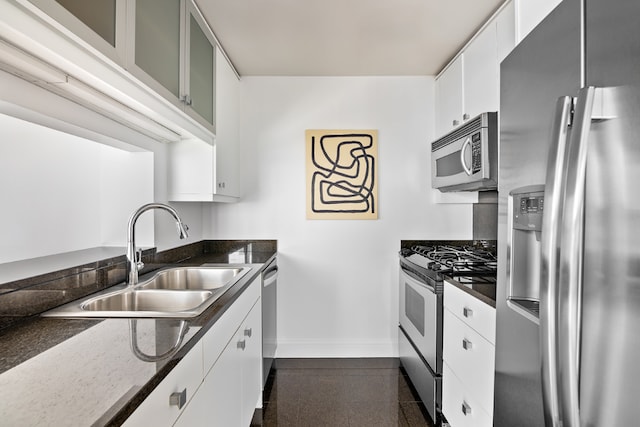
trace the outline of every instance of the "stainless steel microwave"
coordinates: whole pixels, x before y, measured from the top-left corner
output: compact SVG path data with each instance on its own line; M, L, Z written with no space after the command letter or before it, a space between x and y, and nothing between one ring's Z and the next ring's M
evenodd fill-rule
M444 192L453 191L468 191L493 190L497 188L498 166L498 128L496 112L486 112L470 120L432 143L431 157L432 187Z

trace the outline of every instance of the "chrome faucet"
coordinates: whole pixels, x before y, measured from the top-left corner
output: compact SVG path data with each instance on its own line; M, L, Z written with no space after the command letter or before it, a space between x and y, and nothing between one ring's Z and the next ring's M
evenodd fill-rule
M142 206L135 211L131 216L128 222L127 231L128 236L127 241L127 282L128 286L135 286L138 282L138 271L144 267L142 260L142 251L137 251L135 244L135 225L140 215L149 210L154 209L160 209L169 212L175 218L180 240L188 237L188 226L183 223L175 209L168 205L160 203L150 203Z

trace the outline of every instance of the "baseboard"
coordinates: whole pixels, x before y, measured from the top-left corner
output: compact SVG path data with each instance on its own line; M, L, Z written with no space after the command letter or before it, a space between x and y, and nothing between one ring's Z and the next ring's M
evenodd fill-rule
M397 342L353 342L345 343L321 341L283 340L278 340L278 344L276 358L367 358L372 357L381 358L398 357L398 351Z

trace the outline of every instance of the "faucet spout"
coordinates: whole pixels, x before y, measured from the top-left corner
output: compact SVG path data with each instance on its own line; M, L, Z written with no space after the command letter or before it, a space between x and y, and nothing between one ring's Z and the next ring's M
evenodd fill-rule
M160 203L150 203L142 206L133 213L129 219L127 227L127 251L126 255L127 261L127 282L128 286L135 286L138 282L138 272L144 265L141 259L141 254L137 253L135 241L135 226L138 219L144 212L154 209L158 209L166 211L173 216L176 221L177 229L180 239L184 239L188 237L188 227L180 218L176 210L168 205Z

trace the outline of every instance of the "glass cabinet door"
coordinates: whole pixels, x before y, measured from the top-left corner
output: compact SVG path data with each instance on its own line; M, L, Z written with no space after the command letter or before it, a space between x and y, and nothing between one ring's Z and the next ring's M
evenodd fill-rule
M126 0L29 0L52 19L56 21L79 38L109 58L120 64L124 64L125 40L125 32Z
M116 47L116 0L55 0L61 5L99 35L112 46Z
M215 122L215 52L214 43L199 13L189 5L188 22L188 32L187 61L188 71L186 81L187 106L201 118L205 120L209 127L213 127Z
M177 98L180 98L180 57L181 39L180 35L181 25L181 0L135 0L135 32L134 61L136 65Z

